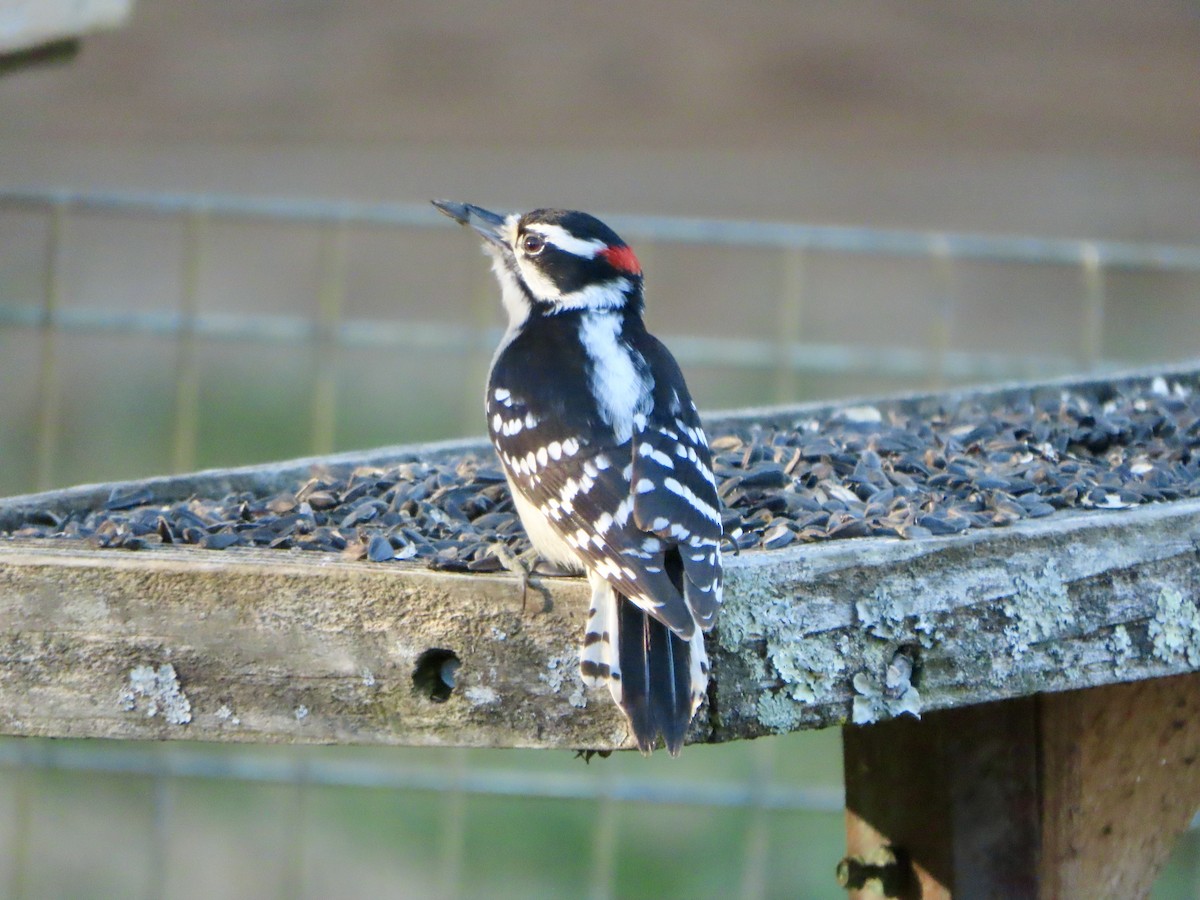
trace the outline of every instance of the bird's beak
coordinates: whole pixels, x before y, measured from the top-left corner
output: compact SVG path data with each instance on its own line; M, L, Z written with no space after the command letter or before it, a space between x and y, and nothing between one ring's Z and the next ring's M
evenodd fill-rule
M507 249L508 245L504 235L506 221L505 217L474 205L444 200L432 200L432 204L440 211L461 224L470 226L487 241L499 247Z

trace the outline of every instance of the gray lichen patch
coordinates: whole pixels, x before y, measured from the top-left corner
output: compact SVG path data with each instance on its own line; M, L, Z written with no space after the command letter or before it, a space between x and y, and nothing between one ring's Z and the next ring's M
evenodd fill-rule
M1154 616L1149 622L1148 633L1151 640L1154 655L1165 662L1185 660L1191 668L1200 667L1200 609L1195 601L1184 596L1182 592L1173 587L1162 587L1156 600Z
M853 700L851 720L855 724L868 724L882 719L907 714L920 718L922 699L918 690L910 684L903 686L901 690L891 691L889 686L881 687L864 671L856 674L852 681L856 694ZM900 696L891 696L896 692Z
M501 701L498 693L494 688L484 685L474 685L465 689L464 693L468 701L473 706L485 706L495 704Z
M569 690L567 699L571 706L582 709L587 706L587 690L579 674L579 657L577 653L551 657L546 664L546 671L539 674L539 679L548 685L552 692L559 693Z
M137 666L130 671L128 677L128 687L120 696L122 708L131 712L141 712L147 717L162 716L163 720L172 725L186 725L192 720L191 703L181 688L177 674L172 664L167 663L156 669L152 666Z
M871 600L864 599L856 602L855 607L857 618L867 632L876 637L883 639L891 639L895 637L894 626L896 620L889 607L887 592L881 587L877 587Z
M805 638L798 634L793 640L776 636L767 641L767 653L777 675L787 685L791 697L797 702L812 703L827 701L835 695L840 677L845 670L845 653L834 644Z
M1125 625L1121 624L1114 628L1109 638L1107 646L1112 654L1114 669L1118 672L1122 670L1137 657L1132 640Z
M1060 635L1064 629L1072 624L1075 613L1067 588L1054 560L1049 558L1040 571L1031 571L1013 576L1015 592L1003 605L1003 610L1011 621L1005 630L1014 658L1018 658L1028 651L1031 645Z
M720 647L736 654L750 642L765 641L765 655L751 658L752 677L761 684L778 683L781 687L761 694L755 704L755 714L764 729L780 732L796 728L803 718L802 705L826 702L837 697L849 649L845 634L834 638L828 634L817 636L805 622L803 608L790 596L780 596L774 581L755 572L741 570L736 591L730 590L717 633Z
M855 611L858 622L870 636L889 641L904 639L915 639L924 647L929 648L933 643L935 626L925 613L916 609L915 604L922 594L919 583L915 579L904 577L876 586L869 599L861 599L855 603Z
M771 731L782 733L796 729L802 721L802 717L798 700L791 691L785 689L777 692L764 692L759 698L755 707L755 713L762 726Z

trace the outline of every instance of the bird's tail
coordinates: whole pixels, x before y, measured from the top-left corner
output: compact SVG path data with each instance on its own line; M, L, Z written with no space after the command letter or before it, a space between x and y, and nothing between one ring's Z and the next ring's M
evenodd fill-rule
M607 685L613 697L627 717L639 750L648 755L661 735L671 756L679 755L690 720L707 692L708 664L701 629L697 627L690 639L682 638L602 580L596 578L581 657L581 673L588 686Z

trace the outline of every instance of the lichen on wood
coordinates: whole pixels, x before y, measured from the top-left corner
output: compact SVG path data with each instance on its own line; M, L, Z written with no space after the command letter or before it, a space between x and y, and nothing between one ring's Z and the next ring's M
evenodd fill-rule
M730 563L727 605L719 625L715 670L724 707L718 733L751 734L844 723L857 708L856 721L1054 691L1168 675L1196 669L1197 601L1193 590L1200 537L1200 502L1186 501L1119 512L1063 515L1019 524L1003 530L910 542L869 539L746 556ZM911 686L919 691L919 708L909 692L889 690L887 671L902 648L914 658Z

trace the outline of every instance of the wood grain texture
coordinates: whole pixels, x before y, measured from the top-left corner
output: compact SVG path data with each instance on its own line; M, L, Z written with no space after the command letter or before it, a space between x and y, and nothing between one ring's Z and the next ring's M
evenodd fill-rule
M29 541L0 543L0 727L5 733L73 736L184 737L224 740L348 741L605 748L625 745L625 730L605 699L589 697L576 676L578 636L585 615L587 587L580 578L536 579L526 593L516 576L442 574L413 565L352 562L316 553L163 548L136 552L87 550L80 543ZM914 704L887 696L885 670L901 646L917 657L915 683L923 711L1200 669L1200 627L1195 596L1200 503L1186 502L1111 513L1051 517L1000 530L913 542L867 539L740 555L728 561L727 607L711 640L715 679L708 714L697 717L690 740L715 741L889 717ZM134 667L172 664L194 712L191 722L177 727L119 708ZM459 684L448 703L436 704L414 694L410 679L420 653L436 646L453 650L463 662Z
M1078 897L1146 898L1177 837L1185 830L1200 806L1200 675L1188 675L1042 697L1044 807L1041 898Z
M447 744L482 746L612 746L624 738L620 717L607 703L587 703L576 675L575 649L587 602L586 585L570 580L556 586L554 598L533 587L524 597L518 581L362 565L308 555L172 551L133 555L38 546L5 547L0 565L0 728L6 733L73 737L182 738L228 741ZM454 652L461 661L449 702L436 703L414 687L413 675L422 653L436 647ZM169 665L189 705L190 721L172 724L164 714L164 697L137 695L137 672Z

